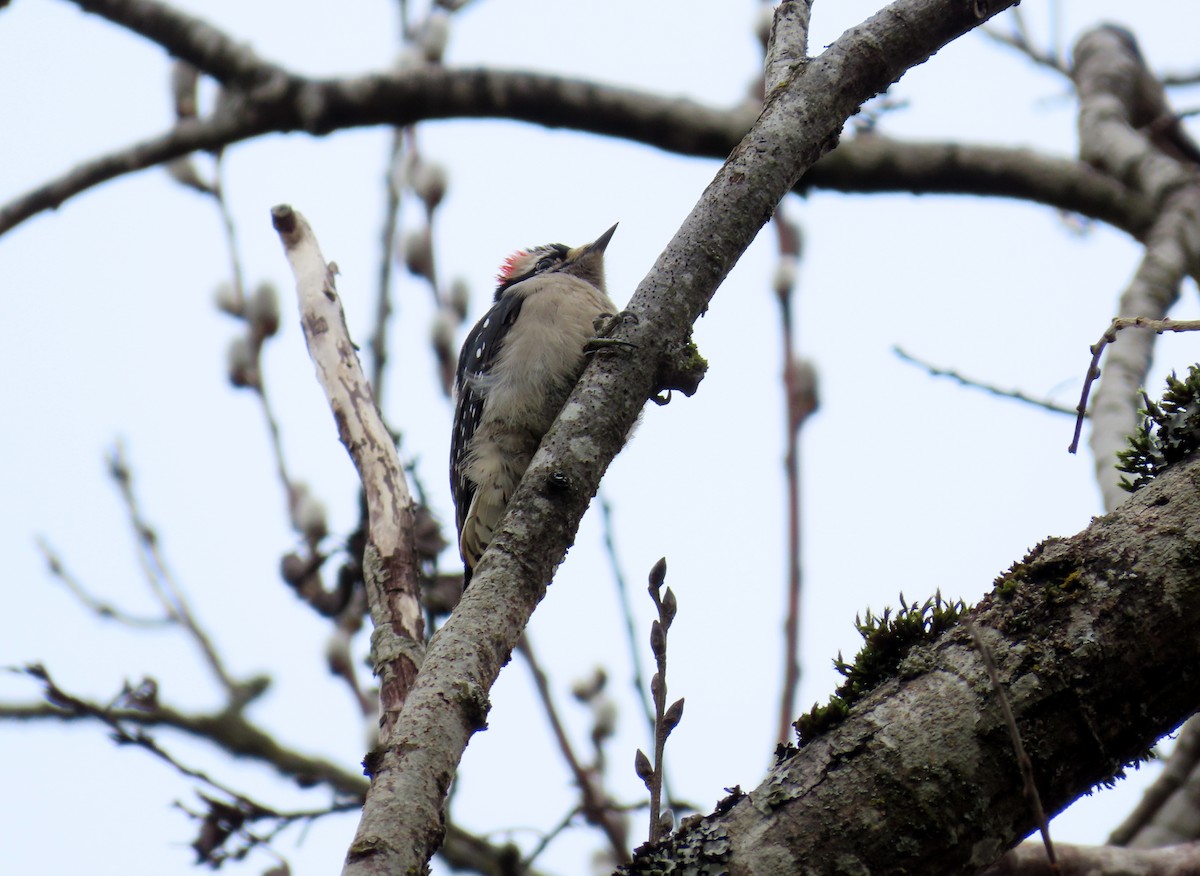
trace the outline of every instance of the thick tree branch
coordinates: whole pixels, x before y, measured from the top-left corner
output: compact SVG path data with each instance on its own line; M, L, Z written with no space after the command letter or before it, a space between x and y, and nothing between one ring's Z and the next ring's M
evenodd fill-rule
M966 872L989 863L1033 828L1033 818L984 662L961 624L909 653L894 676L853 707L845 721L780 761L758 788L636 859L630 873L650 873L664 859L714 860L722 872L783 872L940 874ZM972 620L993 651L1047 809L1056 813L1091 786L1112 777L1195 710L1200 698L1200 677L1194 658L1200 638L1193 620L1200 609L1200 565L1194 560L1200 537L1200 458L1166 472L1117 510L1070 539L1048 539L998 580L995 590L972 611Z
M1008 147L898 141L873 132L843 143L814 166L802 181L802 186L851 193L870 194L892 192L1000 197L1034 202L1110 224L1140 239L1157 216L1149 199L1082 162L1048 156L1032 150Z
M373 779L360 828L347 857L346 874L421 872L441 840L444 798L470 735L485 725L489 691L574 536L579 520L647 398L654 394L659 361L670 347L685 344L692 324L785 193L822 154L832 148L844 122L863 101L886 88L909 68L1012 2L962 4L953 0L900 0L842 36L821 55L796 69L787 85L774 89L754 126L730 156L631 300L628 308L642 319L624 331L637 353L610 355L592 363L535 455L497 535L483 557L458 609L431 641L421 673L383 755L373 762Z
M503 118L619 138L683 155L725 159L755 119L757 106L720 110L693 102L544 75L500 71L423 68L330 83L290 78L284 85L227 103L216 117L183 121L165 133L86 162L0 207L0 234L104 182L203 150L217 150L267 133L303 130L322 135L343 128L379 125L401 126L439 118ZM873 134L847 141L813 167L796 188L865 193L900 192L997 196L1033 201L1109 223L1137 237L1148 228L1155 215L1151 201L1080 162L1040 155L1032 150L947 143L906 143Z

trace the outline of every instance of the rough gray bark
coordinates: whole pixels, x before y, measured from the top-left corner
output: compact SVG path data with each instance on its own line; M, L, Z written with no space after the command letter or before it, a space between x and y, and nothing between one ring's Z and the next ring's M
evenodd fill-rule
M691 862L680 872L702 874L938 874L971 872L987 865L1035 826L994 690L972 638L960 625L907 655L896 675L855 706L846 720L775 766L759 787L656 848L640 850L629 873L660 873L669 862ZM970 615L993 652L1047 811L1058 812L1082 792L1145 755L1154 742L1192 713L1200 702L1200 671L1194 659L1200 640L1200 553L1200 460L1188 460L1071 539L1048 539L997 581L997 587Z
M663 373L680 371L691 328L716 289L787 191L835 142L846 119L864 102L945 44L1013 3L966 4L952 0L900 0L845 34L820 55L771 78L780 84L767 95L762 114L719 172L628 304L639 321L626 327L622 337L636 345L635 354L603 357L588 369L530 465L501 528L475 570L472 585L447 624L432 638L421 672L387 748L371 761L373 777L359 830L349 852L345 873L420 873L441 840L444 799L462 753L472 734L483 726L488 709L488 693L569 545L603 474L649 398L661 387ZM803 56L803 46L792 53L768 53L768 57Z

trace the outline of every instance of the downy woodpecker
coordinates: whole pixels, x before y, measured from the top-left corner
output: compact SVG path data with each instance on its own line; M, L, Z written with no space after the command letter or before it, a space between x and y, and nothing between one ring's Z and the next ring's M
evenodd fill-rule
M501 266L493 305L468 335L460 354L455 379L456 407L451 444L451 482L466 586L479 559L497 529L508 504L541 441L568 398L585 365L585 346L595 334L595 324L600 317L617 313L605 290L602 256L616 228L616 224L596 240L573 249L561 244L549 244L514 253Z

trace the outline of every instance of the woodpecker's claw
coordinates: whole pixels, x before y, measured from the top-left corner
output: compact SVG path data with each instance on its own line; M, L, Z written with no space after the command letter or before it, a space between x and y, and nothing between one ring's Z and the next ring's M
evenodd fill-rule
M637 345L630 342L609 337L618 327L626 323L637 325L640 321L636 314L630 311L623 311L615 315L605 313L599 315L593 322L593 326L596 336L589 340L584 347L585 354L591 354L602 350L618 348L632 350L637 349Z
M625 323L636 325L640 323L640 318L633 311L622 311L615 315L608 313L602 313L593 320L593 328L599 337L607 337L620 325Z

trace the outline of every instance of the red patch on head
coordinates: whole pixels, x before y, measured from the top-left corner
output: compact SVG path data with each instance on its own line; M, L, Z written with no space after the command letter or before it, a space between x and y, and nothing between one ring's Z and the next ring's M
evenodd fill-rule
M498 282L502 284L508 281L512 276L518 261L528 254L525 250L518 250L507 257L502 264L499 270L496 278Z

